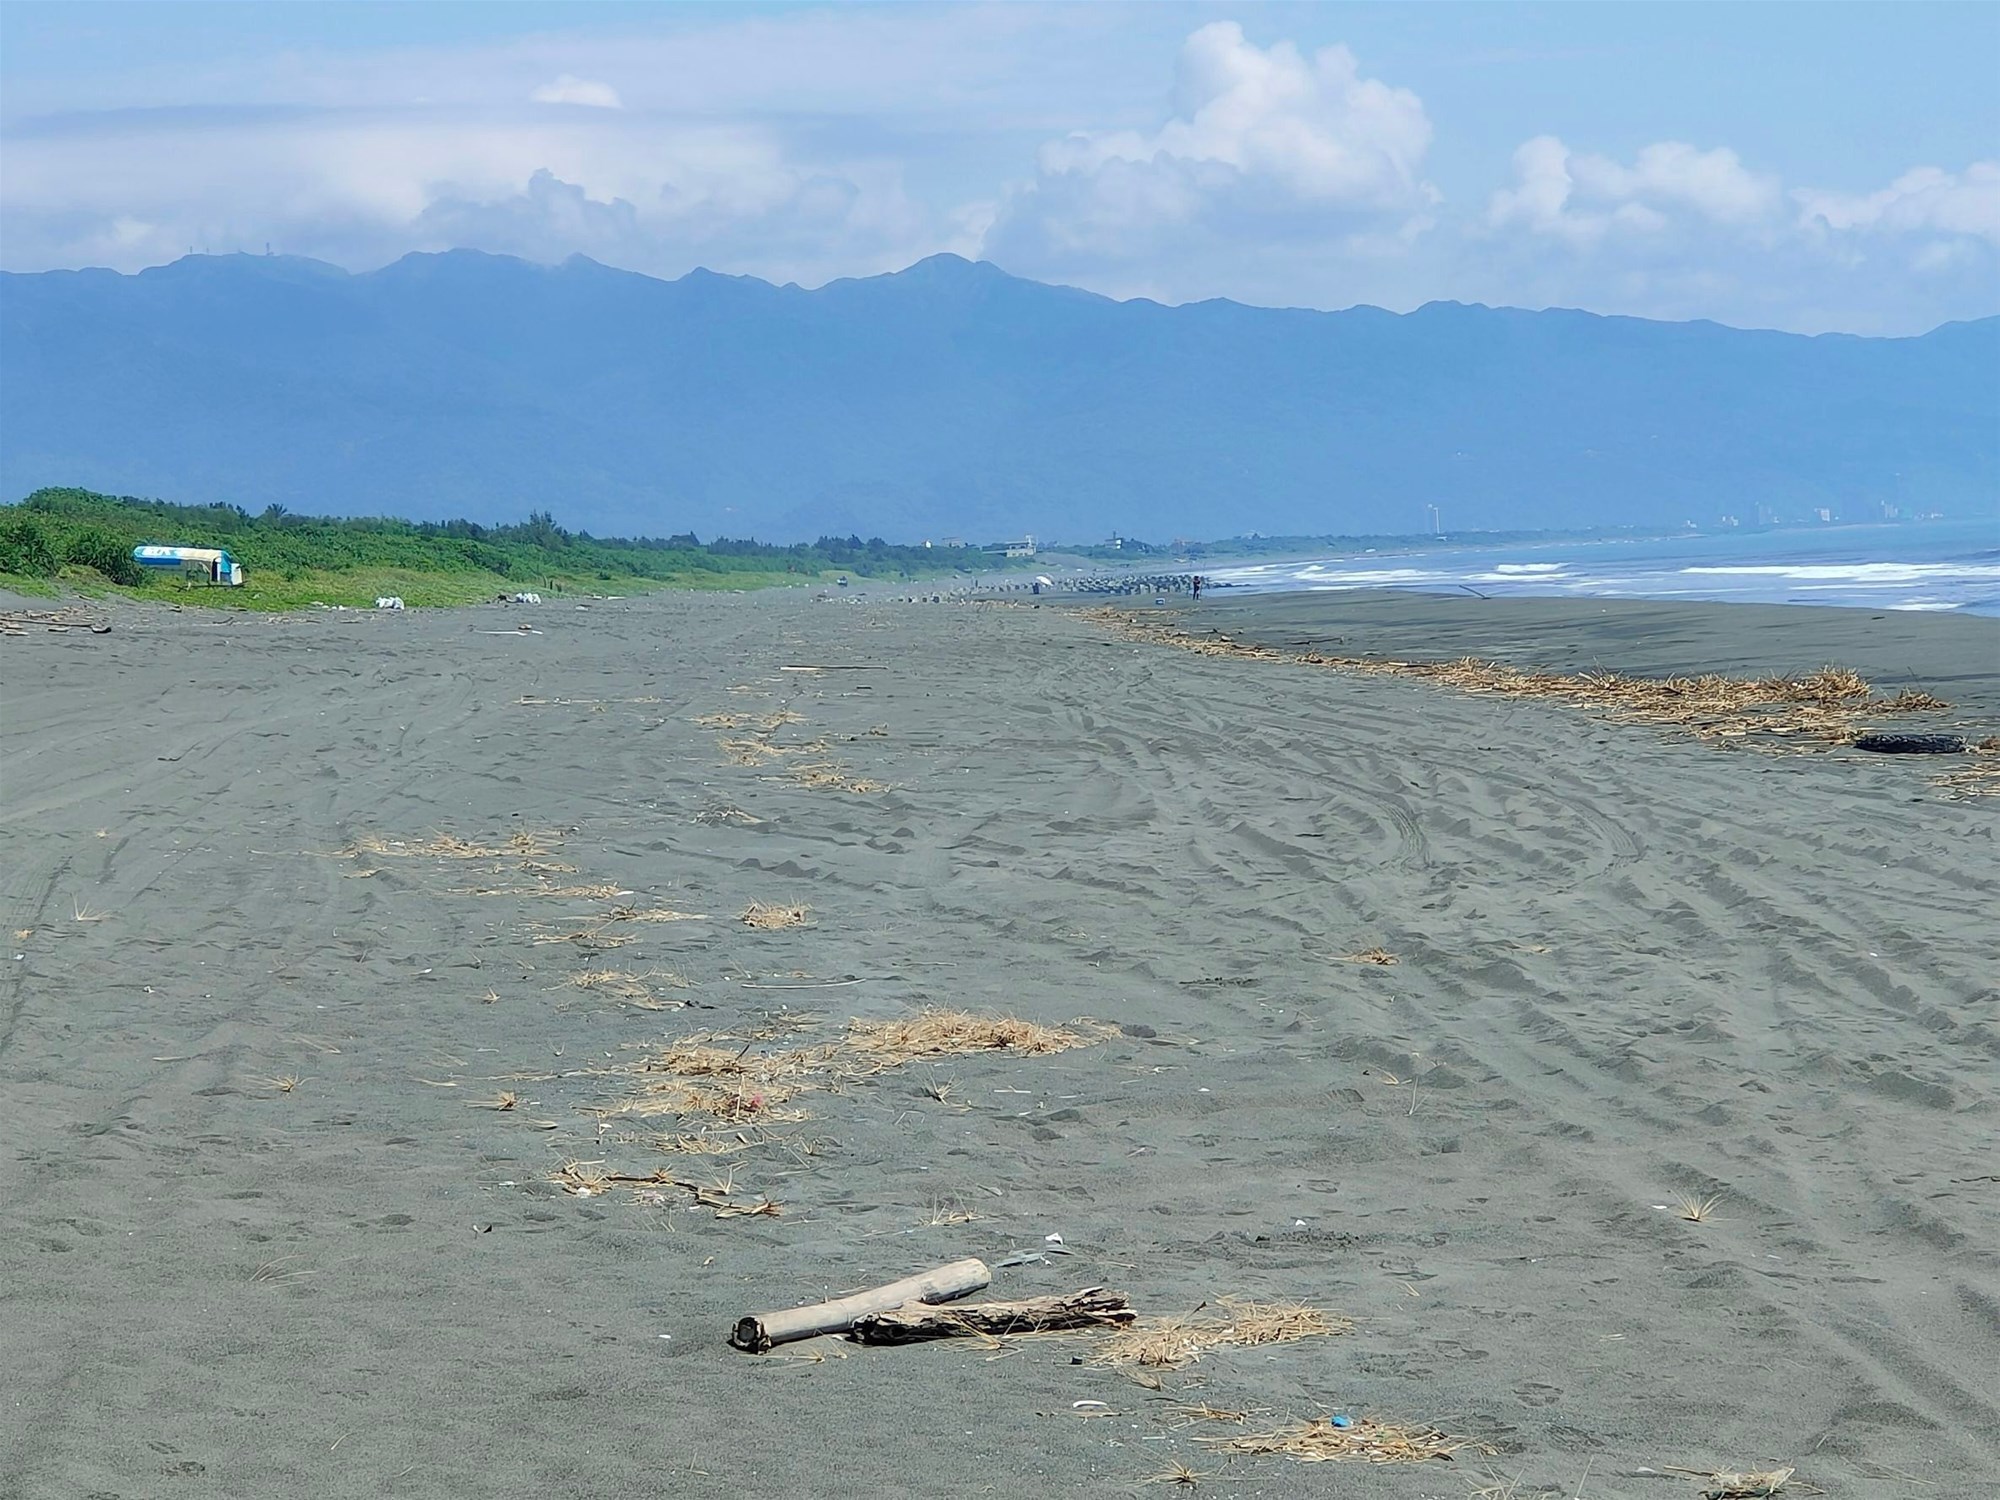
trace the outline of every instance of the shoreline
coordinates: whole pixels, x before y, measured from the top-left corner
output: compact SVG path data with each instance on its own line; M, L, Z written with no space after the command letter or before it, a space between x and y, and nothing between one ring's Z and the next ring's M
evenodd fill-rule
M1177 1463L1219 1495L1423 1500L1504 1477L1567 1494L1584 1472L1640 1492L1663 1467L1779 1468L1832 1494L1871 1495L1894 1473L1945 1500L1981 1494L2000 1453L2000 1406L1972 1375L2000 1354L2000 1209L1993 1198L1995 806L1931 792L1929 758L1746 754L1540 702L1136 643L1037 601L906 605L868 587L857 596L664 594L539 611L528 634L477 610L266 614L121 610L117 629L4 639L8 819L0 834L0 1082L17 1108L0 1176L0 1337L17 1384L0 1408L0 1465L29 1497L159 1491L198 1477L220 1492L310 1497L825 1493L839 1474L933 1496L1150 1494ZM1312 1304L1353 1327L1130 1379L1079 1335L867 1349L825 1340L758 1357L724 1345L738 1317L882 1283L966 1255L986 1260L999 1298L1114 1286L1154 1318L1237 1298ZM1330 630L1345 651L1642 668L1652 630L1672 672L1823 666L1813 620L1746 633L1739 608L1498 600L1262 598L1156 612L1290 648ZM754 1105L663 1092L675 1042L793 1061L934 1006L1075 1029L1088 1043L1046 1057L998 1050L813 1078L767 1073ZM1495 1454L1331 1470L1199 1443L1329 1414L1438 1426ZM1927 652L1968 703L1988 692L1938 615L1872 622L1879 664ZM1676 1194L1721 1200L1699 1223L1678 1215ZM1190 1425L1189 1406L1256 1415Z

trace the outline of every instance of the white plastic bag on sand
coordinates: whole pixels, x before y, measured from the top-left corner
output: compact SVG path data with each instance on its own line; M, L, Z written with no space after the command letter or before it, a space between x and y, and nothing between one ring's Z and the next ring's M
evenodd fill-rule
M538 605L542 603L541 595L535 592L518 592L512 595L512 602L524 604Z
M395 610L399 611L405 609L404 600L399 596L378 596L374 602L377 609Z

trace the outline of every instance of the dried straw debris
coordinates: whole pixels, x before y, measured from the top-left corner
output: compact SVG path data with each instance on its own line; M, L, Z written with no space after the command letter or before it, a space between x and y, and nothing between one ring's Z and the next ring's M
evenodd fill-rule
M1497 1450L1470 1439L1451 1436L1430 1425L1387 1423L1366 1416L1354 1418L1321 1417L1289 1423L1267 1431L1195 1440L1220 1453L1253 1455L1278 1455L1309 1463L1348 1459L1381 1464L1450 1460L1459 1452L1470 1450L1490 1455Z
M1604 712L1616 721L1676 728L1703 739L1796 738L1828 744L1844 743L1853 733L1857 716L1936 712L1950 705L1928 693L1913 689L1876 699L1867 681L1852 670L1832 665L1798 677L1733 678L1717 674L1647 678L1600 671L1570 674L1519 668L1473 657L1440 663L1330 656L1315 651L1289 656L1266 647L1246 645L1221 635L1189 636L1167 621L1109 608L1084 612L1126 639L1168 645L1206 655L1286 661L1364 675L1396 676L1438 683L1464 693L1549 699L1573 707Z
M807 925L811 907L803 904L772 905L760 902L754 902L739 915L738 920L744 925L757 930L780 930Z
M786 778L808 788L839 790L858 795L865 795L889 790L889 784L857 775L835 761L797 765L788 771Z
M613 883L560 886L544 882L533 886L471 886L450 888L449 893L489 897L507 897L607 900L633 893Z
M376 834L361 835L340 852L347 856L411 857L447 860L530 858L548 854L562 839L560 832L523 830L515 833L499 846L481 845L450 834L438 833L424 839L392 839Z
M718 731L750 731L760 735L768 735L789 724L804 722L805 716L790 709L781 709L760 714L721 712L697 716L694 721L699 726Z
M1950 793L1953 801L1988 796L2000 796L2000 736L1985 738L1969 748L1976 758L1972 763L1933 778L1931 784Z
M1663 1472L1696 1479L1703 1482L1702 1500L1767 1500L1789 1487L1796 1470L1790 1466L1764 1471L1710 1471L1662 1465ZM1806 1493L1811 1488L1802 1485L1798 1493Z
M637 1201L656 1201L662 1189L675 1188L689 1193L693 1205L713 1210L716 1218L759 1216L779 1217L783 1213L779 1204L762 1195L748 1200L736 1197L732 1177L705 1184L680 1180L663 1168L646 1175L609 1171L602 1160L571 1160L567 1161L547 1178L572 1196L587 1198L599 1196L618 1186L631 1189Z
M613 908L601 917L604 923L621 922L632 922L648 924L700 920L708 920L706 914L687 913L667 906L642 908L626 905Z
M1114 1029L1083 1021L1067 1026L1053 1026L1012 1017L986 1015L941 1008L926 1008L912 1018L878 1021L850 1020L843 1049L880 1067L894 1067L922 1059L976 1055L981 1052L1009 1051L1027 1055L1048 1055L1087 1046L1116 1033Z
M1065 1027L957 1011L927 1010L905 1020L852 1021L838 1040L767 1050L758 1049L756 1036L746 1040L724 1033L697 1033L678 1039L640 1063L606 1071L636 1084L637 1092L600 1111L601 1117L675 1115L754 1125L798 1122L810 1117L793 1103L799 1096L894 1069L915 1061L998 1052L1041 1056L1089 1045L1112 1033L1112 1029L1081 1021Z
M1200 1309L1186 1316L1146 1319L1111 1334L1101 1343L1093 1363L1113 1367L1180 1368L1197 1361L1212 1350L1227 1347L1256 1347L1345 1334L1354 1326L1351 1320L1302 1303L1263 1303L1237 1298L1221 1298L1218 1303L1222 1315L1204 1315Z
M707 808L696 814L693 821L702 825L736 823L748 826L760 826L764 821L741 809L728 805Z

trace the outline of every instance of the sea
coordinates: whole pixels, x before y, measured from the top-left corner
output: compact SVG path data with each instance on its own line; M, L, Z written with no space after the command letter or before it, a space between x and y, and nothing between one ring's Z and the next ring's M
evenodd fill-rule
M1385 550L1204 568L1204 579L1230 590L1265 592L1379 587L1503 596L1589 597L1812 604L1884 610L1945 611L2000 617L2000 516L1990 520L1914 522L1702 534L1668 538L1454 545L1450 540L1410 551Z

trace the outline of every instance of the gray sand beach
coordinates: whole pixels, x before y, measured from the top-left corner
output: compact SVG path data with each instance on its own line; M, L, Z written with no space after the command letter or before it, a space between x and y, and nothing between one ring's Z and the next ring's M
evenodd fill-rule
M36 631L0 640L0 1085L9 1136L0 1160L0 1493L9 1497L1157 1494L1180 1465L1211 1495L1418 1497L1696 1497L1696 1472L1785 1468L1830 1497L1984 1497L2000 1462L1999 799L1954 800L1933 758L1727 748L1552 703L1130 642L1068 607L897 603L882 589L825 601L801 592L282 618L116 606L109 635ZM1350 653L1661 673L1804 671L1832 661L1953 700L1938 722L2000 732L2000 623L1855 611L1326 595L1204 603L1183 626ZM865 1349L829 1338L754 1357L724 1345L735 1318L880 1283L968 1254L993 1264L995 1297L1114 1286L1155 1317L1247 1299L1309 1303L1355 1321L1339 1336L1220 1350L1155 1375L1099 1366L1090 1334ZM655 1080L645 1061L693 1032L768 1051L931 1006L1106 1028L1091 1044L1043 1057L994 1053L839 1076L727 1124L617 1110ZM1208 1441L1336 1413L1464 1438L1453 1458L1374 1466L1227 1453ZM666 1169L711 1186L566 1191ZM737 920L753 904L807 907L800 925L764 931Z

